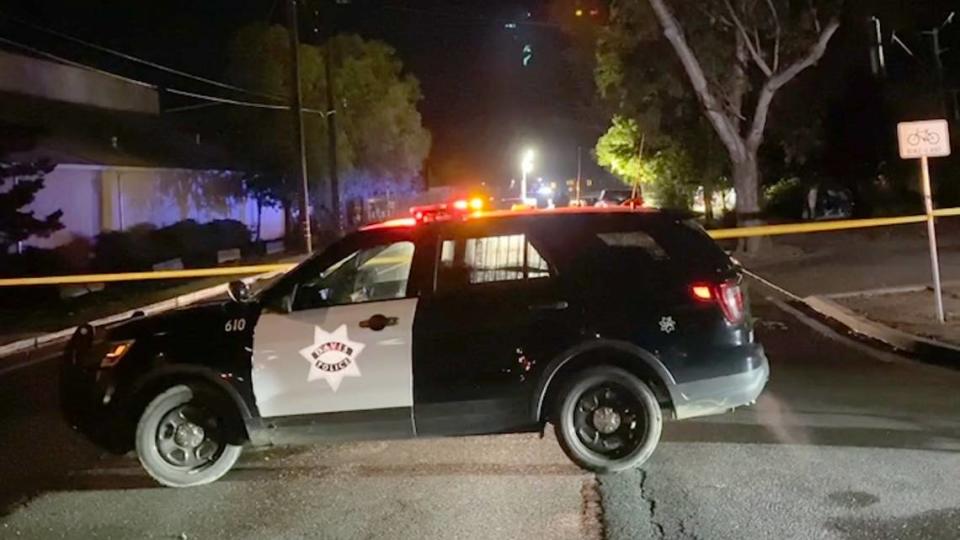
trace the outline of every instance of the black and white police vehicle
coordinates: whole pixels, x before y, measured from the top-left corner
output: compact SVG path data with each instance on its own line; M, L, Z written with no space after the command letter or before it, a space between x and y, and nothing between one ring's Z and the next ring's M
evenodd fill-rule
M248 295L240 283L231 284L234 300L195 306L100 327L81 326L73 336L62 363L61 399L70 422L110 449L123 452L134 448L145 470L163 485L181 487L213 482L235 465L243 445L295 444L312 441L427 437L538 431L551 422L565 453L580 466L593 471L617 471L641 465L658 445L663 416L679 419L720 413L755 401L768 380L769 368L762 346L756 343L737 267L697 224L679 213L622 208L470 213L427 220L402 219L365 227L297 266L258 293Z

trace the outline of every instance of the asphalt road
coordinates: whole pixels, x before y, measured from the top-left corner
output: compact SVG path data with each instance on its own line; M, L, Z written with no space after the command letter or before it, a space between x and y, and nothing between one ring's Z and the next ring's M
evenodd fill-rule
M338 444L246 454L237 470L213 485L186 490L157 488L141 473L134 458L103 455L62 423L57 412L54 365L47 361L0 373L0 538L533 538L841 538L960 538L960 372L910 362L820 333L771 304L761 303L754 311L762 319L758 331L772 362L772 382L756 406L723 416L666 424L663 443L645 470L597 478L568 463L549 434L544 441L533 435Z

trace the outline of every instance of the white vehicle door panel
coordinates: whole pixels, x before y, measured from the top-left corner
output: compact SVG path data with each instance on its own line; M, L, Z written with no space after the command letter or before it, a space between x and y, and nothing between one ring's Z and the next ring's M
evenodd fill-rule
M413 407L412 374L412 334L417 298L408 298L343 305L301 311L285 314L265 312L260 318L254 333L252 385L261 417L270 417L404 407ZM380 330L360 327L360 323L378 314L396 322Z

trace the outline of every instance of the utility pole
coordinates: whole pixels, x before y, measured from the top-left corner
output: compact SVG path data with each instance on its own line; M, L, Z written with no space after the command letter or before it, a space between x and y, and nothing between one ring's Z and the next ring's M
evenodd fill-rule
M341 210L338 175L337 148L336 115L335 99L333 86L332 67L334 59L334 37L332 20L330 22L326 48L325 74L326 86L327 112L326 116L328 131L329 165L332 210L335 232L340 232L342 229Z
M928 32L931 36L931 42L938 87L942 109L946 118L947 112L947 105L944 86L944 78L942 56L942 50L940 44L940 27L935 27Z
M934 63L942 108L945 118L949 111L949 107L946 94L946 90L944 86L944 68L942 58L943 53L947 51L941 47L940 36L940 31L948 25L954 22L956 12L951 12L941 25L933 27L931 30L922 32L931 36L931 44Z
M301 181L302 191L300 202L300 214L302 221L306 249L308 254L312 252L312 239L310 223L310 213L308 177L304 131L299 46L298 5L297 0L288 0L288 15L290 31L292 97L292 108L294 123L294 134L298 151L299 164L298 173Z
M576 185L575 189L577 203L578 207L581 203L581 189L582 167L581 159L582 157L582 147L578 145L577 150L577 174Z

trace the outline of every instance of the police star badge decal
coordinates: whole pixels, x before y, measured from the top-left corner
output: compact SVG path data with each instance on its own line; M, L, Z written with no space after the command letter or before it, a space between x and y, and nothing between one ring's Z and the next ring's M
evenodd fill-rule
M365 347L362 343L352 341L348 338L346 325L342 325L333 332L329 333L317 326L314 333L314 343L300 350L299 354L307 360L311 367L306 381L311 382L318 379L325 379L333 391L337 391L344 377L360 377L361 375L356 359Z
M659 325L661 332L669 334L676 330L676 323L674 319L670 316L664 316L659 320Z

